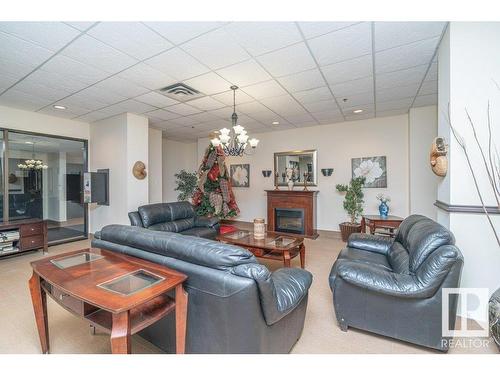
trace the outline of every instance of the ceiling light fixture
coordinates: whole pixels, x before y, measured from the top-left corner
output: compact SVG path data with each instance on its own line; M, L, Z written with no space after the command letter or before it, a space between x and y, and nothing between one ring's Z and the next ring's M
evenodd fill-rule
M354 110L353 113L356 114L362 113L364 111L361 109L356 109L358 110Z
M36 143L27 141L24 143L31 144L32 144L33 147L32 152L32 159L24 160L24 162L17 165L17 167L21 170L31 171L32 170L41 170L48 169L48 165L45 164L42 160L38 159L35 158L35 144Z
M61 105L53 105L53 108L59 110L66 110L66 107Z
M224 153L228 156L243 156L243 154L251 155L245 151L247 144L249 144L252 149L256 148L259 142L257 138L248 139L247 131L242 126L237 123L238 117L235 108L235 93L238 87L234 85L230 87L233 92L233 113L231 117L234 135L231 138L230 129L224 128L219 130L219 135L211 139L211 143L213 147L217 147L221 146Z
M273 120L272 125L278 125L281 123L278 121L274 121Z

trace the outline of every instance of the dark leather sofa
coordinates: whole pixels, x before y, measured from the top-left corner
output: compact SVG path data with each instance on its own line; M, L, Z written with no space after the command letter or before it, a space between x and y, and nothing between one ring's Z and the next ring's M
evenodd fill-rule
M394 240L385 237L363 234L354 234L350 236L346 248L342 250L332 268L329 279L330 287L333 293L334 308L339 325L345 332L350 326L447 352L451 338L442 336L442 288L459 288L463 257L458 248L454 246L454 236L447 229L430 219L420 215L411 215L403 221ZM449 320L453 330L456 316L457 299L453 296L449 302Z
M144 227L151 230L160 231L174 232L192 236L215 239L219 232L219 222L218 218L201 216L196 215L194 208L188 201L181 202L150 204L139 207L137 211L128 214L132 226Z
M186 274L188 278L184 285L189 295L186 346L186 353L288 353L299 338L303 329L309 291L313 276L307 271L296 268L284 268L271 272L257 261L251 252L239 247L201 238L186 236L170 232L153 231L138 227L118 225L108 225L94 235L92 246L131 255L161 264ZM142 336L166 352L175 352L175 330L173 313L140 332Z

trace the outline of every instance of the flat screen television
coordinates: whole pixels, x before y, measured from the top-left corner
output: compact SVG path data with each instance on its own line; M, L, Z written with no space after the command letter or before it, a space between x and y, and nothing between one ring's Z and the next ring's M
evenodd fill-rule
M96 203L99 205L109 205L109 169L100 169L95 172L84 173L84 179L83 183L84 187L84 203Z

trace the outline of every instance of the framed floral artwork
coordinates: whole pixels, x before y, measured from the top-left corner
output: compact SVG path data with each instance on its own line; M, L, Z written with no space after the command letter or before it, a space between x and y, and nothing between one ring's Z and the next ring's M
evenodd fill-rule
M250 187L250 164L230 164L230 172L231 182L233 187Z
M355 158L351 159L352 173L352 178L361 177L365 177L365 183L364 187L369 188L387 188L387 175L386 156L378 156L376 157L369 157Z

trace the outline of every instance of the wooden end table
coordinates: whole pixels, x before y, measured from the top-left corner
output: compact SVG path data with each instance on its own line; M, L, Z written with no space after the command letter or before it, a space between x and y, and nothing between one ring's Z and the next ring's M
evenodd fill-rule
M361 232L366 234L366 226L368 225L370 229L370 233L374 235L376 228L390 228L397 229L401 223L404 219L400 217L396 216L388 215L387 217L383 217L378 215L363 215L361 221Z
M188 276L162 266L137 258L105 250L92 248L70 252L32 262L33 274L29 282L36 323L43 353L49 353L49 339L46 298L47 294L68 311L87 320L93 327L97 327L111 334L111 348L113 354L131 354L131 335L137 333L175 310L176 328L176 353L183 354L185 350L185 343L188 297L182 285ZM166 293L175 289L175 299L169 297Z
M283 261L284 267L290 267L290 260L299 255L300 257L301 268L305 268L305 251L304 238L300 237L292 237L266 232L264 239L255 239L252 231L238 231L219 235L217 238L218 241L243 247L252 252L256 257L275 260Z

